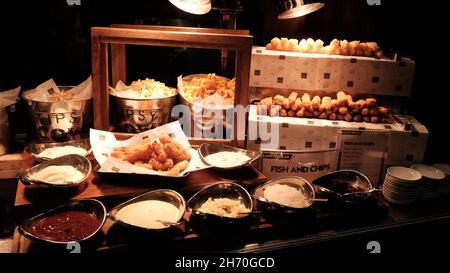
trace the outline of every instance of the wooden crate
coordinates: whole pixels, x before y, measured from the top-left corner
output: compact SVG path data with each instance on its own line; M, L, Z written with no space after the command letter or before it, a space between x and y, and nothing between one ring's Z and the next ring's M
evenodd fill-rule
M126 82L126 45L166 46L173 47L183 47L228 50L235 50L236 54L235 68L236 88L235 105L247 106L249 102L248 96L250 65L252 45L252 38L247 30L232 30L176 27L133 25L114 25L110 27L92 27L91 32L92 60L94 128L102 130L111 130L109 116L109 94L108 90L109 80L109 54L111 54L112 83L116 83L120 80ZM244 140L237 141L237 124L235 120L233 140L223 141L239 146L244 147ZM191 143L198 144L205 141L204 139L191 139Z

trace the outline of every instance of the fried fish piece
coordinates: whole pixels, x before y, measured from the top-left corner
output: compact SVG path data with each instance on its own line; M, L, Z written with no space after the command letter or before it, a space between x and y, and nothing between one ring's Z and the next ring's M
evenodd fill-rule
M149 140L145 140L138 144L127 147L115 147L111 155L112 156L121 160L149 169L162 172L167 172L168 175L173 175L177 176L186 169L191 158L190 151L188 151L180 144L176 142L168 135L161 135L158 139L151 142Z

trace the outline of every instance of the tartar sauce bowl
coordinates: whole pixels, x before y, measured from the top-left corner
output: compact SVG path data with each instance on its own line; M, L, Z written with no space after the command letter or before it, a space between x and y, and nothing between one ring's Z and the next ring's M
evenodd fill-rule
M274 179L267 182L257 187L253 192L253 196L256 200L256 208L264 212L271 212L276 213L280 212L285 213L297 213L302 212L306 210L311 207L314 202L315 194L313 186L306 180L300 177L290 176L292 177L286 177ZM285 185L294 188L299 191L304 198L307 205L303 207L299 208L289 206L281 204L275 201L271 200L265 196L265 191L270 187L277 185Z
M142 194L136 197L122 203L116 206L109 211L108 217L118 224L127 228L141 231L150 232L159 232L169 230L175 228L183 223L183 217L186 210L186 202L182 195L174 190L166 189L159 189ZM175 206L178 210L177 220L172 223L166 223L165 222L166 226L162 228L147 228L135 225L128 223L117 217L117 215L121 209L133 204L144 201L148 201L153 200L165 202Z
M199 191L188 200L187 205L187 210L191 212L191 220L199 222L206 222L210 224L230 224L240 222L247 219L251 215L253 208L253 201L251 196L247 190L238 184L230 182L221 182L206 187ZM228 217L200 211L201 206L210 199L226 198L239 201L248 212L243 213L237 218Z
M92 151L92 150L89 139L80 139L82 140L77 140L65 142L49 143L31 143L25 147L25 151L27 152L35 158L38 162L51 160L54 158L50 158L43 156L38 155L40 154L44 151L50 148L70 146L82 148L86 150L86 154L83 156L88 156Z
M83 199L76 201L72 201L66 204L62 205L24 221L18 228L19 232L31 240L45 243L56 244L65 244L84 241L92 237L98 233L104 224L106 219L106 208L101 202L95 199ZM35 234L32 230L33 226L49 217L53 216L60 213L64 213L66 212L82 212L92 216L92 223L94 226L93 230L87 234L76 240L54 240Z
M78 155L66 155L55 159L43 162L19 173L18 176L19 180L26 186L36 188L34 187L49 188L64 188L75 187L79 185L85 181L88 177L92 170L92 164L86 157ZM32 177L39 172L50 166L73 166L77 171L82 172L83 178L77 181L60 183L54 183L46 181L37 180Z
M207 164L217 169L224 170L234 170L246 167L250 165L257 160L262 156L262 152L258 151L245 150L230 146L219 143L211 142L207 142L200 145L198 149L199 154L201 159ZM231 152L236 153L247 156L249 159L241 164L228 167L218 166L214 165L206 159L207 156L215 154L220 152Z

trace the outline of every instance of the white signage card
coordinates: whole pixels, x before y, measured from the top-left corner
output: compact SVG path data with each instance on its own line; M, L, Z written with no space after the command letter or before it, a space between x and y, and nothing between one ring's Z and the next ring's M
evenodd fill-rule
M385 131L373 131L367 130L363 131L355 130L342 130L340 133L340 160L339 169L347 169L359 171L367 176L375 187L380 184L381 174L384 170L386 153L389 137L389 132Z

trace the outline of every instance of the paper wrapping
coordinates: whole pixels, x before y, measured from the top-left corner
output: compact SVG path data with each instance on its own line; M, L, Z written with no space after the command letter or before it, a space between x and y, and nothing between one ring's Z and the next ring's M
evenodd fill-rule
M9 90L1 92L0 93L0 108L8 107L9 106L16 103L18 99L18 96L21 88L19 85L19 87Z
M56 93L60 93L61 91L53 79L49 79L49 80L39 85L33 90L27 91L25 95L28 99L32 100L37 101L51 102L50 98L49 98L51 94ZM72 98L66 102L75 101L86 100L90 99L92 95L92 76L89 76L86 80L81 83L73 88L65 91L64 93L69 93L73 94Z
M385 59L377 59L366 57L360 57L316 54L267 50L263 47L253 47L252 52L250 79L250 87L283 88L307 91L344 91L348 93L361 93L379 95L402 96L410 96L415 67L415 61L403 57L401 62Z
M203 99L201 98L196 98L194 103L193 101L194 105L200 108L209 109L224 109L231 108L234 106L229 104L228 104L224 98L216 93L214 93L214 94L210 96ZM177 87L180 93L185 97L184 94L185 93L183 83L183 77L181 74L177 79Z
M164 173L137 166L110 156L114 147L119 147L135 145L146 139L155 140L160 136L164 134L171 136L174 141L182 145L187 150L191 152L191 159L187 169L180 174L180 177L187 173L207 168L210 167L202 161L197 151L191 147L189 142L182 129L179 122L177 121L138 134L125 141L118 141L112 132L90 129L90 141L94 156L101 167L98 172L130 173L150 175L167 176Z

